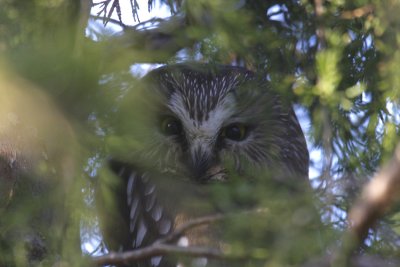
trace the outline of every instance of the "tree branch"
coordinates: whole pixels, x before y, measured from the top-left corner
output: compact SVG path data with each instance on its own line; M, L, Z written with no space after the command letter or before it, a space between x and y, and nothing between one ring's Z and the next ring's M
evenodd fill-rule
M349 224L349 231L356 240L358 245L362 243L366 237L370 228L373 227L377 220L383 216L393 205L400 200L400 143L397 147L393 156L389 163L379 172L374 177L366 186L363 191L360 199L356 203L350 211L348 218Z
M160 63L168 60L175 55L176 52L186 47L190 47L198 41L198 38L188 38L186 33L187 23L185 16L174 16L174 17L160 21L155 28L144 29L136 27L125 27L122 35L112 36L106 41L101 44L92 41L92 45L99 47L100 50L105 50L103 54L105 55L104 61L109 67L115 71L116 66L111 63L118 61L117 68L124 68L131 65L132 62L139 63L143 62L148 63ZM155 21L153 20L140 23L140 27L149 22ZM114 19L112 22L117 23Z
M167 243L175 242L189 230L206 224L211 224L229 217L234 216L249 214L265 213L266 209L259 209L235 214L219 214L196 218L189 221L181 225L177 228L169 235L156 241L151 245L147 247L130 251L122 252L111 252L105 255L94 257L93 260L94 264L98 266L118 264L127 264L136 261L150 258L155 256L170 255L172 254L177 255L182 255L190 257L204 257L214 259L239 259L244 257L244 255L236 255L214 248L190 246L192 247L185 247L169 244Z
M348 266L352 255L357 248L362 244L368 235L368 231L375 225L377 221L387 213L392 206L400 200L400 145L399 143L392 158L388 164L381 169L364 188L360 197L350 211L348 217L349 228L344 237L342 246L334 256L332 266ZM391 266L389 265L378 265L381 266Z
M203 247L183 247L175 245L171 245L158 243L155 243L152 245L144 248L131 251L123 252L111 252L103 256L98 256L93 258L94 264L98 266L109 265L113 265L126 264L131 263L135 261L146 259L156 256L167 255L183 255L193 257L204 257L217 259L221 259L232 258L232 256L222 252L220 250L211 248Z
M110 17L107 21L108 24L110 22L117 25L124 29L124 30L128 28L128 26L124 24L124 23L118 20L111 18ZM90 18L94 20L104 20L104 17L103 16L95 15L90 15Z

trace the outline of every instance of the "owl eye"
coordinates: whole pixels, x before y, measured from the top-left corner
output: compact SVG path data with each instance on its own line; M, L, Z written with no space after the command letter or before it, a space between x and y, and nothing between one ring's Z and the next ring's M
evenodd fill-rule
M181 122L177 119L173 117L165 117L167 118L163 118L161 122L161 132L164 134L169 136L174 135L180 135L182 131L182 127Z
M221 134L222 137L230 139L236 141L240 141L244 140L247 136L247 127L243 124L237 123L233 123L224 128Z

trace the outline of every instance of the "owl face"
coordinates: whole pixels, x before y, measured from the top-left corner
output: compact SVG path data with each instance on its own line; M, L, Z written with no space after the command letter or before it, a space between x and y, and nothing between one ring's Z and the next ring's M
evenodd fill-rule
M276 95L269 90L264 80L257 79L251 72L239 67L220 67L214 68L204 65L199 66L175 65L157 69L148 74L143 81L142 92L139 97L142 103L136 112L142 117L141 139L146 140L140 154L160 169L177 173L201 183L218 180L226 180L229 176L228 171L234 171L242 175L255 168L272 169L285 167L288 172L308 172L300 164L291 164L289 158L306 153L307 161L304 166L308 166L308 155L303 135L292 110L284 106ZM294 120L295 126L287 125ZM134 131L138 132L138 126Z

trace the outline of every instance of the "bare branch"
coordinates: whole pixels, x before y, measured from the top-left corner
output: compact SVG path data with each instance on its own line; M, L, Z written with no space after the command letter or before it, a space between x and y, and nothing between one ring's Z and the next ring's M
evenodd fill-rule
M362 193L361 197L349 213L349 222L350 226L349 230L353 235L357 239L358 243L362 243L367 235L368 231L376 222L380 218L387 212L394 203L400 200L400 143L396 149L394 155L388 165L375 175L373 179L367 184Z
M123 29L127 29L125 28L129 27L120 21L112 18L109 18L107 21L108 24L110 22L117 25L123 28ZM102 16L94 15L90 15L90 18L92 19L99 20L103 20L104 22L104 17Z
M132 12L132 16L135 22L137 20L139 23L140 21L138 12L139 8L139 3L138 5L137 0L130 0L130 3Z
M248 214L266 213L265 208L233 214L219 214L196 218L189 221L181 225L177 228L172 233L165 237L156 241L151 245L147 247L130 251L122 252L111 252L105 255L96 257L93 258L93 262L98 266L114 264L127 264L136 261L150 258L155 256L170 255L183 255L189 257L204 257L212 259L239 259L245 257L244 255L236 255L219 249L207 247L198 247L194 246L188 247L184 247L168 244L168 243L177 241L181 237L189 230L206 224L211 224L231 216L238 216Z
M204 247L182 247L174 245L162 244L158 243L144 248L131 251L123 252L112 252L106 255L93 258L94 263L98 266L120 264L126 264L131 263L135 261L146 259L156 256L167 255L183 255L193 257L204 257L218 259L223 259L232 258L233 256L224 253L217 249L210 248Z
M373 227L380 218L384 216L394 204L400 200L400 144L398 144L394 154L388 165L384 166L381 171L376 174L372 179L364 188L361 196L351 210L350 210L348 218L349 228L347 234L344 236L343 245L337 253L333 261L333 266L346 266L349 262L351 256L356 248L358 248L364 241L368 234L369 229Z

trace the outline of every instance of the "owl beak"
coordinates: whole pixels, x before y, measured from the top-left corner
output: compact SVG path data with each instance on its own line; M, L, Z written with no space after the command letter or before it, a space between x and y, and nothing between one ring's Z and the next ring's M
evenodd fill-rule
M190 156L188 156L188 168L192 176L196 182L202 183L206 183L212 181L222 181L226 180L226 173L224 169L218 162L217 158L213 154L206 151L200 147L199 148L192 150Z
M227 181L228 177L227 173L225 168L222 167L222 165L218 164L209 169L207 173L206 174L209 180L212 181L219 182L223 182Z
M205 151L200 147L199 147L190 151L191 155L187 157L188 161L188 168L191 175L197 182L203 183L207 182L207 178L206 174L208 170L212 166L212 162L213 160L210 154Z

